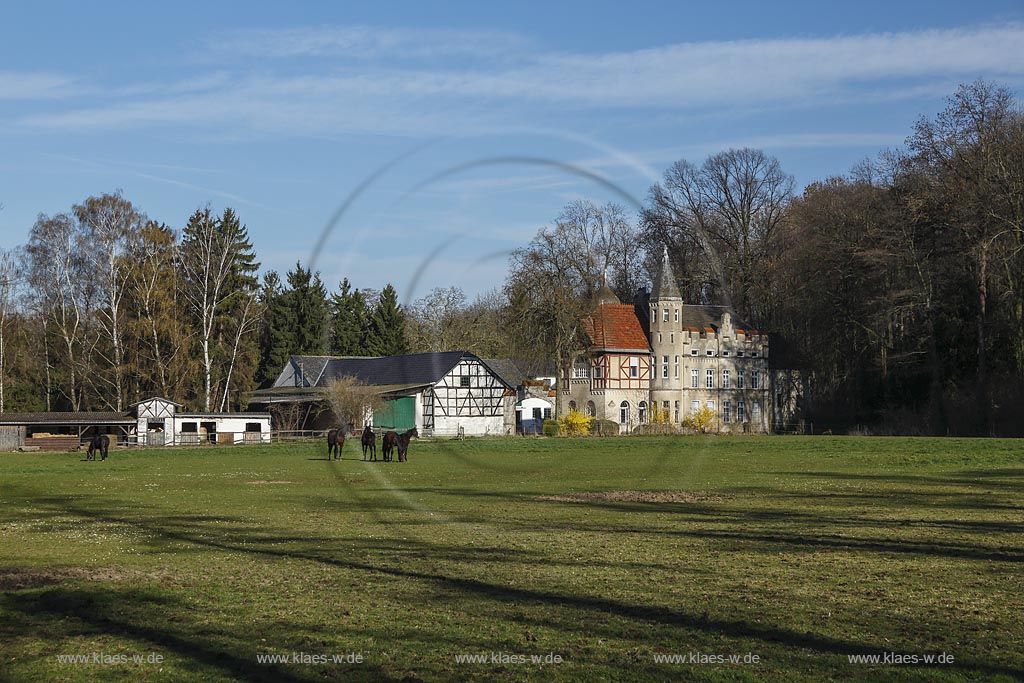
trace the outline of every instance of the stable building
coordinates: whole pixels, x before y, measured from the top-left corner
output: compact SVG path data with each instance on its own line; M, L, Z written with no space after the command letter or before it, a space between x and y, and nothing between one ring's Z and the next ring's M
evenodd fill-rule
M108 435L114 446L174 446L212 444L228 445L270 443L272 423L270 413L182 412L183 405L161 397L155 397L130 405L130 411L5 413L0 414L0 452L27 448L54 451L74 450L97 434Z

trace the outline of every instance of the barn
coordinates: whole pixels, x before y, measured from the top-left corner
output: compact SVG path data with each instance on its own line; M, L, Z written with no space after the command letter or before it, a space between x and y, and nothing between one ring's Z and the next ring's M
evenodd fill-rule
M376 357L291 356L272 387L254 392L249 396L249 404L280 411L292 406L297 429L321 429L335 425L322 392L334 378L351 377L378 389L384 401L383 406L375 411L372 418L374 428L404 431L415 427L423 436L490 435L511 434L515 428L516 379L508 377L503 362L482 359L466 350Z

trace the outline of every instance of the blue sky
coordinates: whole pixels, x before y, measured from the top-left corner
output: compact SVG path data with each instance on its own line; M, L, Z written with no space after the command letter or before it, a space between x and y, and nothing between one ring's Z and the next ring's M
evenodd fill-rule
M525 243L573 198L626 202L606 186L584 176L594 173L642 203L651 183L676 159L700 160L727 147L757 146L776 156L801 187L814 180L847 172L855 162L902 143L918 115L936 113L957 84L987 77L1021 92L1024 84L1024 4L1017 2L890 2L852 3L681 2L474 3L219 3L22 3L6 9L0 33L0 247L22 243L37 214L61 212L90 195L118 189L150 215L180 229L197 206L234 207L247 224L264 267L285 271L297 260L310 261L317 239L340 204L371 177L315 258L330 288L344 275L358 285L378 288L392 281L407 301L438 285L460 285L472 294L503 283L507 251Z

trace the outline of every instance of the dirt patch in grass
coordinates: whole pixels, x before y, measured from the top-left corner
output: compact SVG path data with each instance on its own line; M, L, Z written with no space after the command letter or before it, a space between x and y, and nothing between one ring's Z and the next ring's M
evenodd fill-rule
M157 578L157 575L114 567L75 567L53 568L8 567L0 569L0 591L22 590L72 581L85 580L115 582L142 577Z
M621 491L585 492L568 494L539 496L538 500L565 502L591 502L595 501L610 502L670 503L689 503L706 502L719 503L724 501L725 497L700 491L638 491L626 490Z
M294 481L282 480L254 480L246 482L247 484L254 485L292 484L296 483Z

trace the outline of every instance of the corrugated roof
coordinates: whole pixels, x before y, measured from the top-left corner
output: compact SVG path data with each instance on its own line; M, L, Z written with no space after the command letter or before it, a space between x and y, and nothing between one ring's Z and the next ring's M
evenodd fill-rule
M81 425L104 424L136 424L136 419L127 413L115 412L43 412L21 413L0 413L0 424L14 424L18 425L37 424L68 424Z
M590 338L592 347L596 349L638 351L649 352L648 340L636 316L633 305L627 304L604 304L597 307L593 314L584 319L584 327Z

